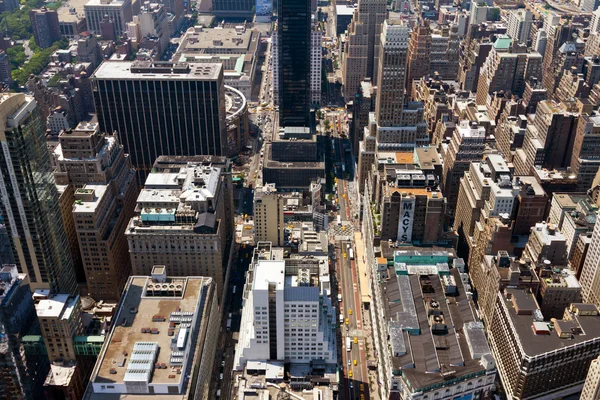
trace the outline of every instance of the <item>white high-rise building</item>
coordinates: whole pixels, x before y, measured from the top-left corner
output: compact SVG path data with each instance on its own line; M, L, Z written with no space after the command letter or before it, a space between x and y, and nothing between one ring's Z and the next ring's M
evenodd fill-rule
M592 33L596 32L600 32L600 7L593 12L592 17L590 24L590 32Z
M235 370L242 370L249 361L282 361L288 363L309 363L314 360L321 360L333 364L337 362L336 345L336 318L331 299L327 262L321 263L318 257L284 260L274 255L277 249L271 251L269 242L259 242L258 248L267 247L266 251L256 252L244 290L244 301L238 343L234 363Z
M313 27L311 33L310 64L310 82L311 102L313 105L321 103L321 89L322 57L322 40L323 34L313 14ZM275 30L272 35L271 44L271 55L272 77L273 81L272 90L273 100L275 104L279 104L279 66L278 59L279 55L278 42L278 36Z
M527 43L531 30L533 19L533 15L531 11L525 10L516 10L509 13L508 18L508 25L507 34L515 41L519 43Z

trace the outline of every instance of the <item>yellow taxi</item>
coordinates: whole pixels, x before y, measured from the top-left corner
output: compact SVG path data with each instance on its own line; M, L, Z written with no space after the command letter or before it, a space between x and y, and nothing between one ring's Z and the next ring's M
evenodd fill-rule
M364 384L361 383L359 386L361 392L365 391L364 390Z
M351 379L353 376L353 372L354 371L350 370L348 375Z
M353 313L352 309L349 309L349 315L352 315Z
M358 338L356 337L354 337L354 344L358 344Z
M343 253L343 257L346 258L347 258L347 254L345 253Z
M345 320L345 324L348 325L349 325L349 320L347 317Z
M355 366L357 366L357 360L353 360L354 367Z

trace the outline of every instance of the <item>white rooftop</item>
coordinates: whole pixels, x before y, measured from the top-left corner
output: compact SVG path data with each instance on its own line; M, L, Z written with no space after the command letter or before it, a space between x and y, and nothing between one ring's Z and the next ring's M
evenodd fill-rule
M253 284L253 290L268 290L269 283L276 282L277 286L277 290L283 290L285 282L285 261L269 260L260 260L255 268Z
M73 298L69 301L69 294L57 294L50 298L42 300L36 305L36 310L38 317L49 318L57 318L61 317L65 319L69 318L78 298Z

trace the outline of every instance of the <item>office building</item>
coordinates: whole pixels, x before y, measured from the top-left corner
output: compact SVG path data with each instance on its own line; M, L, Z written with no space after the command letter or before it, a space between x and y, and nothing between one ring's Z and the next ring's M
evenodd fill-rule
M232 193L231 179L222 160L217 160L213 166L209 156L205 161L200 157L189 157L186 164L180 163L170 165L166 163L149 174L137 200L136 213L129 223L125 232L129 245L133 275L148 275L154 265L168 265L172 276L205 276L213 278L219 298L223 289L223 281L228 260L229 241L232 233L231 216L225 212L232 212L231 207L226 211L226 204L231 201Z
M567 259L571 261L579 236L587 236L592 234L596 222L598 210L598 207L587 195L586 198L577 202L576 207L573 211L564 214L564 218L560 230L563 234L565 236L567 248Z
M577 124L570 167L572 172L577 175L579 183L579 188L582 192L591 188L600 164L598 145L600 147L600 116L595 116L581 115Z
M107 398L122 399L152 394L163 399L210 399L211 383L215 353L219 337L220 318L214 281L210 278L197 276L178 277L167 275L168 266L154 266L149 276L129 276L119 308L114 318L115 321L101 351L91 376L86 395L90 400Z
M323 75L322 74L322 66L323 62L322 45L323 32L318 21L312 21L310 52L310 100L311 106L317 106L321 104L322 86Z
M570 166L572 162L572 157L576 135L579 115L573 108L571 104L557 103L546 100L538 103L533 121L527 125L522 148L516 149L513 161L516 173L520 175L531 175L533 168L539 166L548 169L565 168ZM586 131L584 128L579 137L583 144ZM594 140L594 135L590 134L588 139Z
M246 98L251 98L252 85L255 80L259 56L258 51L261 39L261 34L259 30L249 28L244 25L238 25L232 28L228 27L207 28L200 26L191 27L185 32L173 57L173 62L202 63L223 63L224 85L233 87L243 93ZM273 40L276 35L272 35Z
M528 52L525 45L514 43L510 37L506 36L499 36L494 43L488 56L481 68L481 76L479 77L477 90L476 101L477 105L485 105L489 103L489 96L496 92L504 91L520 96L524 93L525 83L533 77L540 77L542 69L542 56L536 52Z
M496 154L488 154L485 159L479 162L470 162L469 170L464 172L464 176L460 178L460 185L454 221L454 229L461 232L467 237L472 237L475 223L480 220L481 211L486 210L488 216L492 217L504 214L512 215L514 210L516 197L519 191L518 186L513 183L509 169L503 158Z
M438 26L432 30L431 39L430 62L430 75L437 74L441 79L450 80L455 80L458 74L459 62L459 45L462 37L457 34L458 26L456 24Z
M138 183L142 183L157 157L162 155L179 156L208 155L223 155L232 154L237 145L226 137L226 111L222 64L151 62L120 62L104 62L95 72L92 78L95 104L101 132L116 132L126 152L130 154L132 166L138 171ZM149 92L142 92L140 88L148 88Z
M171 34L169 26L169 20L165 5L158 3L145 3L140 7L140 12L137 16L140 28L140 33L142 38L151 37L158 41L158 45L157 54L160 56L166 49L168 47Z
M311 96L310 87L311 53L311 4L309 0L278 0L277 40L278 52L279 98L279 125L283 127L310 127L310 112Z
M74 188L71 184L63 185L58 184L56 185L59 195L59 202L62 220L68 242L77 281L80 284L85 282L86 278L76 229L72 211L75 201Z
M275 183L277 188L287 190L300 190L309 189L311 182L325 177L325 155L322 148L319 144L320 138L307 127L288 127L280 129L279 134L275 137L265 146L264 153L263 183Z
M582 286L582 293L583 301L592 304L600 304L600 242L600 223L597 221L595 225L590 244L581 273L580 282Z
M116 137L103 134L99 131L97 123L79 124L76 129L62 132L59 136L59 144L54 151L56 166L54 174L57 184L74 186L74 204L71 202L73 219L84 266L88 292L91 297L98 300L118 301L126 281L131 272L131 266L127 243L122 240L126 226L134 212L137 190L134 171L131 167L130 161Z
M346 106L349 112L349 134L352 145L352 149L356 158L358 159L360 143L363 139L365 135L365 128L367 127L369 118L369 113L374 111L375 99L375 89L370 80L366 79L361 82L360 90L354 95L352 100L348 102Z
M508 26L507 33L515 42L527 44L529 40L531 30L533 21L533 13L528 10L519 9L521 10L513 10L508 13Z
M455 212L460 186L460 180L465 172L469 170L472 161L480 161L483 157L485 146L485 128L474 123L464 120L456 128L449 144L442 154L443 158L443 168L442 191L448 200L448 211L452 216Z
M598 0L581 0L580 5L583 10L588 13L592 13L599 8L600 4Z
M592 400L596 399L600 397L600 356L599 358L592 360L588 372L581 395L580 400Z
M56 41L60 40L61 36L57 11L43 7L39 9L33 9L29 11L29 15L32 27L35 43L42 48L48 48Z
M370 134L376 136L378 151L405 151L430 144L427 133L427 126L424 120L424 107L422 102L407 102L405 93L408 65L408 46L410 29L405 20L388 20L382 25L381 42L379 46L377 92L376 97L375 114L370 118L369 125L376 124L376 127L369 127Z
M271 242L274 246L281 247L284 243L284 205L283 196L277 190L274 184L266 184L262 187L257 187L254 196L254 218L255 238L257 242L262 241L266 241Z
M337 360L336 329L337 317L332 301L328 263L321 263L318 257L304 260L292 259L285 260L273 258L265 259L256 253L244 289L245 297L239 339L236 350L233 368L238 371L243 370L249 362L269 360L289 363L310 364L315 360L328 364L335 364ZM300 324L308 320L310 324Z
M33 327L37 327L37 320L28 280L26 274L19 274L16 265L3 264L0 268L0 383L0 397L8 399L26 398L31 399L43 397L42 388L43 381L42 376L46 373L47 366L37 361L35 357L26 357L21 338L31 332Z
M408 243L433 244L440 242L443 238L446 201L441 191L422 187L403 187L401 182L408 177L414 181L424 176L421 171L416 170L412 176L401 170L396 170L398 182L394 184L383 185L380 208L382 217L380 231L381 240L389 240Z
M534 262L541 263L547 260L553 265L557 265L561 266L567 264L567 246L565 237L552 223L540 222L531 227L531 233L523 254Z
M553 318L560 319L564 312L565 308L568 308L571 303L581 303L581 286L576 277L574 272L566 268L559 266L553 266L550 262L546 262L540 267L538 267L540 282L539 292L537 296L540 307L540 311L546 320L550 320Z
M357 93L361 81L365 78L371 78L372 83L378 81L379 48L382 25L387 16L386 1L382 0L360 0L354 14L352 21L348 27L342 61L342 74L344 87L343 91L345 99L348 100Z
M485 338L483 324L479 321L458 269L450 267L448 252L399 250L394 252L393 265L384 264L378 269L373 269L373 278L376 282L371 307L374 311L374 338L378 359L377 367L382 398L421 399L484 397L490 395L496 374L495 363ZM457 336L458 329L463 333Z
M6 151L0 159L0 187L4 193L0 210L5 219L12 248L20 272L28 275L32 289L42 288L71 293L76 292L76 279L66 234L62 223L58 192L52 177L52 169L45 139L45 133L36 102L33 98L22 94L5 94L0 100L0 113L4 122L1 128L0 142Z
M542 314L534 296L529 292L522 289L507 288L502 292L497 292L494 314L494 323L488 326L488 337L497 365L502 384L508 398L535 398L539 396L550 398L559 398L580 392L586 377L589 363L600 355L600 318L596 306L578 303L572 304L565 310L561 319L549 320Z
M106 17L111 23L111 33L116 37L121 37L127 31L126 27L127 23L133 20L132 0L90 0L84 5L85 19L86 17L87 30L94 34L104 36L102 29L102 24Z
M212 3L212 12L215 16L222 17L252 17L257 4L260 3L255 0L214 0Z
M408 93L411 94L413 90L414 81L429 75L430 71L431 51L432 41L431 30L426 19L423 26L419 26L415 29L411 31L410 36L408 50L408 65L407 82L406 84Z
M549 45L547 45L546 54L544 58L545 68L543 72L543 85L547 90L549 99L554 99L556 94L555 92L563 75L566 71L570 71L574 67L575 74L581 72L584 64L584 52L585 48L584 43L580 40L572 41L572 36L557 49L555 54L552 54L549 65L546 61L546 56L548 56ZM570 30L565 30L563 33Z

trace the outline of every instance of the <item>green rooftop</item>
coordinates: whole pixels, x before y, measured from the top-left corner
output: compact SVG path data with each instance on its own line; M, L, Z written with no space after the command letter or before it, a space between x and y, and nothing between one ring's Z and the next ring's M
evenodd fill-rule
M503 50L507 50L511 47L512 43L512 39L508 36L506 35L502 35L504 36L498 36L498 37L493 46L497 49Z

